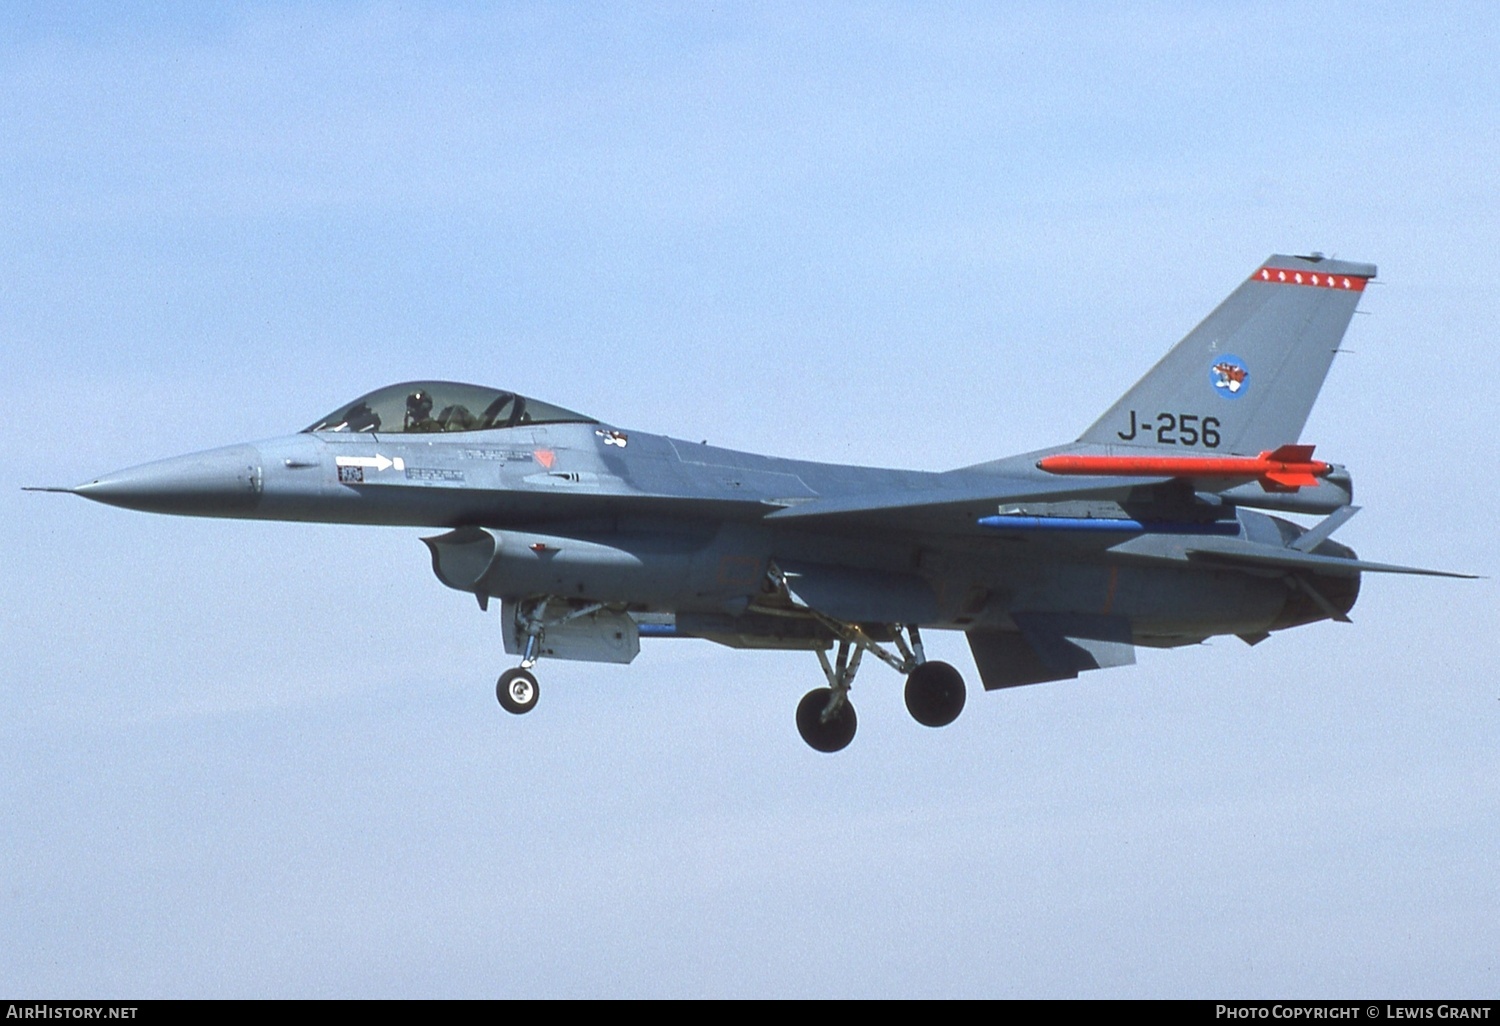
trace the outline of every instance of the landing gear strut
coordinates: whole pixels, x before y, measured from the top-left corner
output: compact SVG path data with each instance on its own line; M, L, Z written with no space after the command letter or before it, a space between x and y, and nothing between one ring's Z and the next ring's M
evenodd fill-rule
M497 697L502 707L514 714L529 712L536 705L539 689L533 669L543 654L555 654L557 637L566 637L564 630L583 618L605 613L621 620L625 617L620 613L608 614L605 604L597 602L580 602L543 595L520 600L513 607L508 599L502 612L502 630L507 631L506 650L513 653L519 650L521 657L519 667L505 672L497 683ZM559 631L552 647L546 644L548 631ZM633 648L623 661L628 662L635 652ZM510 622L511 613L504 609L513 609L514 623Z
M500 705L508 712L518 715L531 711L535 707L539 697L539 685L534 674L530 672L540 655L540 647L544 629L542 617L546 602L545 598L535 602L530 613L520 618L520 625L524 631L525 642L520 666L506 671L499 678L496 688L496 695Z
M808 745L818 751L830 753L841 750L852 741L857 727L857 719L854 708L848 699L848 692L859 666L864 648L841 639L835 663L831 665L824 650L817 650L817 654L830 687L811 690L799 703L796 720L799 732Z
M889 635L897 651L893 653L856 624L845 623L810 610L811 614L839 639L836 659L831 663L824 651L816 651L829 686L812 690L799 703L796 718L799 733L808 745L821 752L837 752L853 741L857 720L848 694L864 652L868 651L906 676L905 699L908 710L916 721L928 727L943 727L957 719L966 702L966 690L962 676L952 665L939 661L927 661L917 625L891 626Z

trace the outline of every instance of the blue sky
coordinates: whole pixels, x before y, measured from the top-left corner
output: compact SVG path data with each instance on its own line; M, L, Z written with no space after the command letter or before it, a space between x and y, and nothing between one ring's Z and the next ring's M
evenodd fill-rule
M432 578L419 531L158 518L18 490L298 428L363 391L404 378L454 378L515 389L634 428L815 460L943 469L1072 439L1269 253L1320 250L1380 265L1303 439L1354 470L1362 512L1339 535L1369 558L1495 574L1493 388L1500 21L1487 5L889 5L148 5L8 5L0 15L0 365L10 385L0 503L8 538L0 678L0 991L41 995L533 996L538 995L1099 996L1476 995L1500 984L1495 583L1366 578L1354 625L1316 624L1254 648L1224 640L1067 683L973 696L956 725L928 732L906 718L896 674L872 665L859 678L860 737L833 759L802 746L791 713L820 672L807 654L745 654L694 642L648 644L630 668L544 663L542 705L522 721L497 709L498 625ZM973 678L961 637L929 643Z

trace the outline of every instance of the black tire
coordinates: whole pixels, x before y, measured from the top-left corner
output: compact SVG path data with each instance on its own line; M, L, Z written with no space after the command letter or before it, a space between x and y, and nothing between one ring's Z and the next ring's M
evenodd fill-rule
M857 727L857 719L854 708L846 699L835 716L826 722L822 721L822 714L832 695L831 688L820 688L810 691L800 702L795 716L799 732L806 743L817 751L828 753L840 751L852 741Z
M500 705L508 712L518 715L529 712L536 706L539 696L539 686L535 676L525 669L515 668L502 673L497 683L496 694Z
M939 661L921 663L908 676L904 694L908 711L917 722L929 727L943 727L954 721L963 710L966 699L966 688L961 674L949 664Z

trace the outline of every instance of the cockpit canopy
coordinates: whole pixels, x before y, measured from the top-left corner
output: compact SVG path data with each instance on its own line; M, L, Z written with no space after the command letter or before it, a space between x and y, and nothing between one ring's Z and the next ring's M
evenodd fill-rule
M598 423L592 418L549 404L505 391L468 384L440 381L417 381L388 386L365 395L307 427L304 432L395 433L432 433L489 430L521 425L559 423Z

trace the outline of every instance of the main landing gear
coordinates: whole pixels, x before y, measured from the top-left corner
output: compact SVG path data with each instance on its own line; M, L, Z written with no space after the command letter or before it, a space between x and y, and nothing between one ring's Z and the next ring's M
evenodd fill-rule
M816 750L829 753L841 750L852 741L857 727L857 717L853 706L848 699L848 692L858 668L865 648L841 638L835 664L831 665L826 653L820 648L816 652L830 687L814 689L804 696L797 708L796 719L799 732L807 744Z
M907 676L904 695L908 711L917 722L928 727L943 727L958 718L966 702L966 686L960 673L945 661L927 661L917 625L881 624L866 628L803 606L791 609L771 607L760 610L764 614L794 617L802 621L813 620L838 641L832 660L825 648L814 649L828 684L806 693L796 708L796 724L802 739L815 750L832 754L850 745L857 730L857 716L848 694L866 652ZM540 689L532 669L544 651L543 638L547 630L560 630L582 618L597 615L604 607L597 602L570 606L560 601L553 603L550 617L547 597L527 601L515 609L514 634L507 638L507 650L521 652L520 665L501 674L495 690L498 702L510 714L523 715L536 707ZM556 634L545 650L556 655Z
M857 729L857 716L848 694L865 650L870 652L907 676L905 699L908 710L919 723L931 727L945 726L959 717L967 696L962 676L952 665L939 661L927 661L916 624L904 628L911 641L908 645L899 626L892 629L892 639L899 653L893 653L871 638L862 628L815 614L839 639L836 657L832 663L823 649L816 651L829 686L812 690L803 697L796 711L796 724L804 741L818 752L839 752L851 742Z
M857 728L857 719L854 707L848 700L846 692L839 692L829 688L817 688L807 693L799 703L796 713L796 721L799 732L806 743L817 751L829 753L841 750L851 742Z
M951 724L962 711L966 700L966 688L961 674L949 664L939 661L920 663L909 673L904 693L905 703L911 716L923 725L936 728Z

